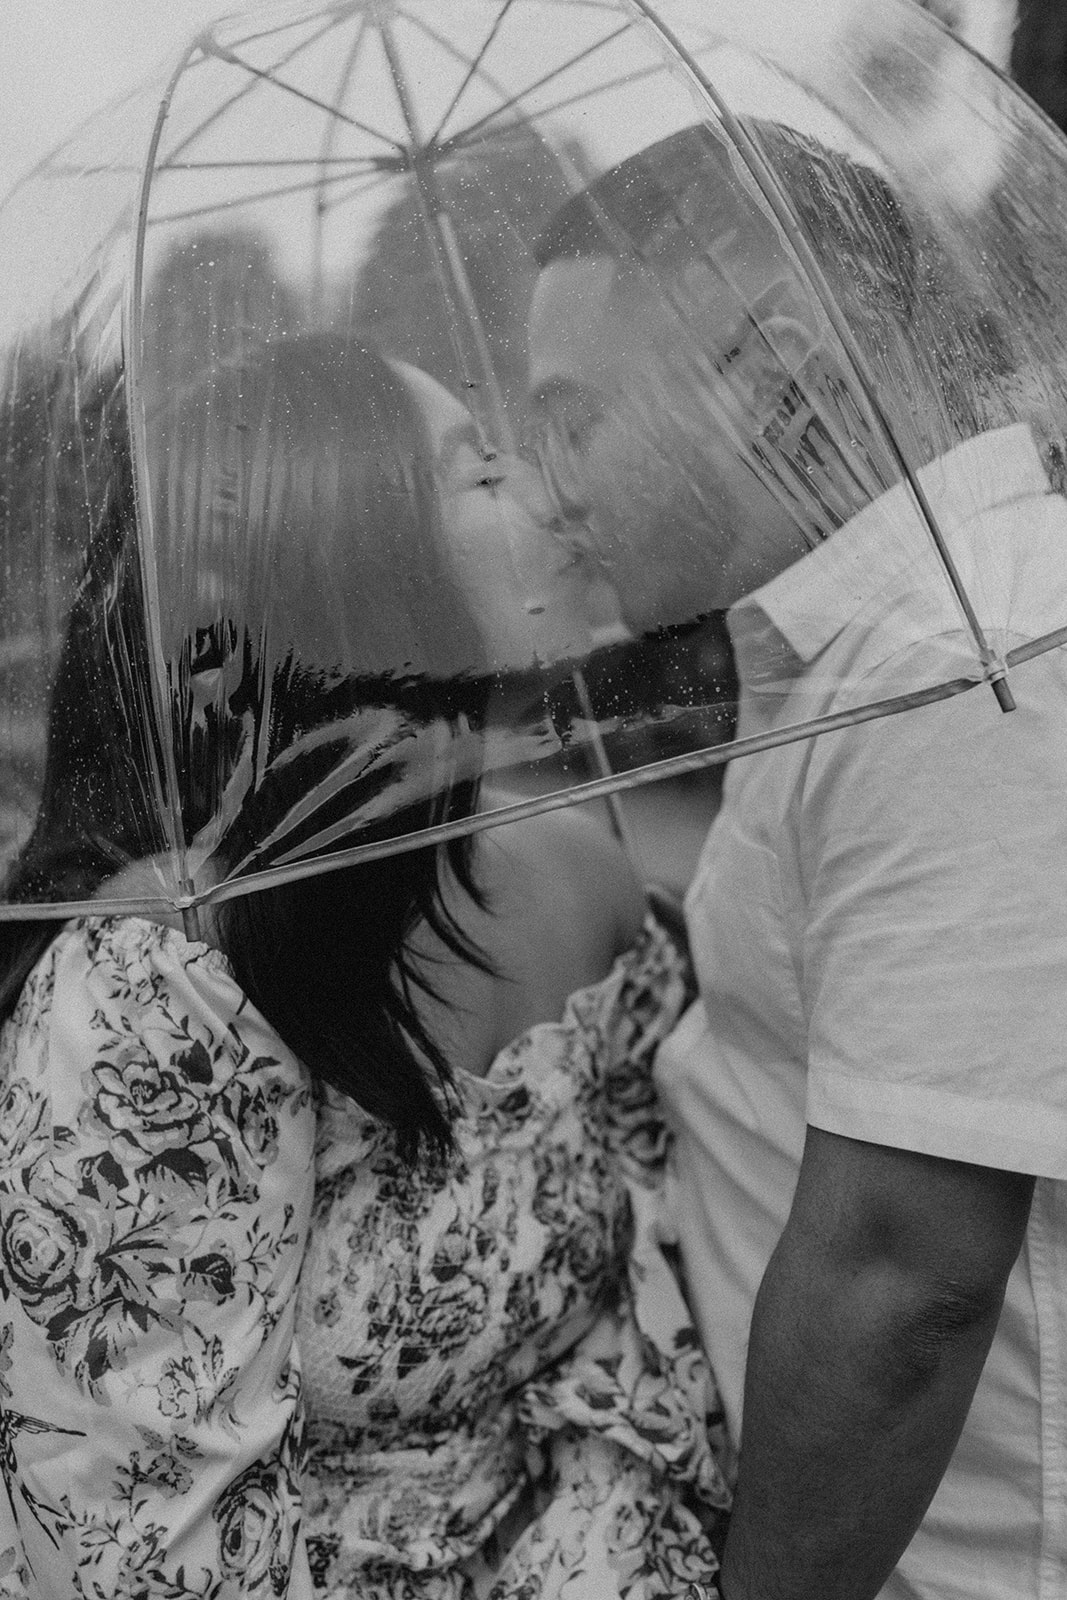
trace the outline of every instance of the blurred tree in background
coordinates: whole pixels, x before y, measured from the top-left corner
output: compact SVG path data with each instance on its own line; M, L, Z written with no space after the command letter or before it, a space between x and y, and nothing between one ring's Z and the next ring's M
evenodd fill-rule
M172 389L176 383L200 381L218 363L239 358L248 344L296 330L305 312L297 295L283 282L270 241L252 227L209 228L182 239L165 250L149 277L145 303L146 379L161 378Z
M1067 7L1062 0L1019 0L1019 16L1012 53L1012 72L1017 81L1062 128L1067 132Z
M470 287L505 400L519 403L526 386L526 314L536 269L529 255L529 242L562 202L590 176L588 164L577 142L553 154L530 126L518 124L505 135L497 128L491 140L467 146L442 157L434 169L440 196L452 222L470 281ZM391 355L424 368L457 394L463 386L414 182L409 180L385 212L368 255L352 281L339 318L347 327L361 329Z

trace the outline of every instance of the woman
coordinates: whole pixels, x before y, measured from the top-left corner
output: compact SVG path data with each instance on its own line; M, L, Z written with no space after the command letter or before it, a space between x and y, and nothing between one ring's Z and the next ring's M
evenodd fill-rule
M727 1492L709 1445L717 1398L656 1236L664 1138L650 1090L649 1056L686 1001L684 962L652 922L624 859L591 821L572 811L326 873L217 904L192 942L177 919L97 915L54 928L32 922L0 924L6 1022L0 1047L0 1279L7 1315L0 1366L9 1516L0 1527L7 1594L397 1599L671 1595L715 1566L711 1538ZM277 344L209 393L178 399L155 444L157 528L176 527L199 551L164 550L181 603L159 625L175 669L175 750L184 832L203 847L202 881L268 863L313 829L336 829L352 795L334 780L369 707L476 723L479 674L571 650L581 628L579 595L511 467L468 453L467 419L425 376L310 336ZM38 826L7 886L8 899L137 896L157 887L163 841L141 781L137 708L150 704L127 470L118 473L72 616L53 698L49 763ZM480 571L477 542L504 519L526 542L506 581L479 590L485 630L472 628L461 597ZM477 807L477 779L461 773L445 793L409 782L411 831ZM371 605L357 581L361 562L401 569ZM252 531L261 545L236 585L225 567ZM205 413L217 424L186 448Z

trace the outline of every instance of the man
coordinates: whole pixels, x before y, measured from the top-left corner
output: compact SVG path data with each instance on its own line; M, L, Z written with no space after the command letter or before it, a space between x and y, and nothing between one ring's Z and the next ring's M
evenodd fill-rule
M676 1130L677 1219L689 1289L741 1454L737 1500L721 1573L725 1600L1050 1600L1067 1589L1067 1036L1067 673L1057 651L1012 674L1019 709L1004 717L988 690L737 760L686 906L701 996L662 1050L657 1075ZM777 230L737 203L740 178L717 138L691 128L634 158L575 201L545 238L530 325L533 398L544 414L546 460L565 496L600 539L625 619L635 631L672 622L696 605L728 607L742 687L739 738L840 708L855 687L871 701L941 676L962 639L950 605L931 627L929 547L921 524L854 392L817 304L800 289ZM962 564L979 562L983 543L1015 564L1012 618L1031 636L1063 619L1067 505L1051 493L1029 430L1017 426L966 443L922 475ZM799 145L789 153L854 191L813 225L849 229L830 249L859 327L888 304L895 324L865 335L872 358L899 334L911 269L900 217L877 176ZM699 392L705 397L702 456L691 416ZM768 338L759 338L746 308L758 302ZM790 469L804 459L812 468L807 490Z

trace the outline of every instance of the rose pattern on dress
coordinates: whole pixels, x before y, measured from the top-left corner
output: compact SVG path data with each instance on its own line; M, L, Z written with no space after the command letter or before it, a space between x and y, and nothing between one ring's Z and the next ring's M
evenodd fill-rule
M716 1396L654 1226L667 1146L650 1084L651 1053L688 998L685 965L654 926L604 981L572 997L561 1022L536 1028L501 1052L484 1082L464 1082L457 1159L415 1174L398 1159L393 1135L329 1090L309 1099L305 1076L241 998L222 959L140 919L92 918L67 926L30 979L0 1040L0 1093L12 1114L0 1137L0 1398L35 1416L19 1383L67 1397L57 1420L97 1416L111 1453L99 1475L84 1468L102 1444L66 1438L76 1473L41 1466L43 1525L0 1512L0 1600L25 1600L29 1554L46 1589L82 1600L235 1600L236 1595L308 1597L293 1575L309 1569L314 1594L336 1600L678 1600L715 1567L710 1531L729 1498L712 1450L721 1422ZM10 1481L34 1494L26 1466L48 1439L26 1433ZM61 1050L55 1024L70 1011L69 1041Z
M184 1151L211 1136L210 1106L205 1091L212 1087L214 1074L204 1045L197 1043L176 1052L168 1066L163 1066L135 1043L120 1047L109 1060L98 1061L92 1068L93 1087L90 1093L89 1123L95 1123L110 1143L127 1146L137 1157L158 1157L169 1151Z
M0 1100L0 1161L8 1161L15 1150L26 1153L47 1139L47 1103L42 1095L37 1094L21 1079L10 1080Z
M0 1195L0 1255L3 1259L6 1287L17 1296L26 1312L36 1321L46 1324L82 1294L82 1285L94 1273L96 1238L81 1216L48 1196L30 1175L25 1195Z
M292 1313L310 1206L314 1116L307 1076L251 1012L219 956L139 919L92 918L66 926L29 980L0 1041L0 1098L11 1114L0 1135L0 1292L6 1313L0 1340L0 1427L13 1491L4 1525L19 1536L11 1571L26 1570L44 1590L86 1600L210 1600L287 1592L300 1516L302 1430L299 1369L292 1360ZM47 1440L33 1440L33 1477L15 1455L21 1434L63 1431L27 1413L33 1371L38 1388L81 1419L96 1405L103 1432L62 1437L77 1471L48 1467ZM267 1487L272 1472L282 1528L252 1586L222 1560L243 1528L246 1551ZM87 1472L82 1437L116 1438L126 1447ZM243 1442L251 1428L280 1442L255 1475ZM174 1529L187 1529L193 1501L204 1531L174 1549ZM291 1174L272 1189L271 1173L288 1159ZM42 1473L53 1491L47 1501L34 1491ZM242 1464L227 1476L223 1465L231 1455ZM272 1391L256 1373L277 1372ZM26 1415L9 1406L13 1386Z
M559 1026L539 1027L501 1054L484 1084L464 1084L467 1117L457 1130L462 1159L443 1186L404 1169L386 1139L327 1095L319 1120L334 1136L319 1143L330 1190L319 1191L306 1271L301 1329L311 1428L307 1522L315 1590L329 1600L570 1600L682 1600L691 1575L704 1578L717 1564L707 1530L721 1524L730 1495L712 1453L724 1430L718 1397L656 1235L655 1216L669 1146L651 1082L651 1054L693 993L686 965L659 931L652 928L610 980L573 997ZM425 1338L444 1296L466 1319L466 1341L452 1345L458 1318L447 1321L447 1349ZM493 1522L513 1499L528 1525L497 1538ZM341 1165L339 1132L347 1116L352 1162ZM491 1416L500 1424L495 1435L467 1421Z
M55 1124L45 1100L22 1078L11 1079L3 1092L19 1111L19 1133L9 1137L0 1183L0 1294L17 1299L28 1316L44 1328L57 1360L91 1390L151 1325L171 1326L186 1300L201 1298L216 1304L237 1295L260 1302L266 1330L273 1315L270 1262L288 1241L285 1233L248 1240L237 1271L235 1254L208 1243L175 1268L175 1230L194 1228L222 1203L248 1201L277 1147L279 1106L290 1101L290 1115L300 1108L273 1055L252 1056L232 1033L197 1038L186 1017L147 981L125 983L117 962L105 968L98 934L93 937L106 982L120 1007L121 1027L98 1010L91 1020L95 1058L82 1077L82 1096L75 1126ZM64 1160L64 1153L94 1147L95 1152Z
M225 1579L242 1583L246 1594L282 1596L287 1594L296 1524L293 1517L293 1497L286 1494L287 1485L276 1460L254 1463L233 1481L213 1509L219 1532L219 1570Z
M256 1597L289 1595L294 1550L301 1523L302 1499L300 1479L306 1463L306 1430L302 1411L300 1375L294 1366L287 1366L279 1376L274 1399L295 1402L277 1450L268 1458L255 1461L231 1482L212 1507L218 1541L218 1568L226 1581L241 1586L240 1593Z

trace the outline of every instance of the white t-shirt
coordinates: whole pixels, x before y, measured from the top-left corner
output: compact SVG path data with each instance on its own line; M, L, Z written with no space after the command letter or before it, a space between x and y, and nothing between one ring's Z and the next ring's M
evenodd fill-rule
M853 1138L1038 1176L1026 1242L1010 1278L1003 1315L958 1448L920 1529L882 1595L888 1600L1061 1600L1067 1592L1067 989L1067 657L1057 649L1018 666L1010 676L1019 709L1005 716L985 686L930 706L736 760L685 907L702 995L660 1050L656 1077L677 1136L674 1177L679 1239L700 1328L722 1389L732 1434L739 1440L747 1337L756 1290L789 1213L807 1124ZM974 655L950 593L915 589L930 547L904 488L894 489L731 615L743 688L740 736L939 680L950 660ZM1052 493L1027 429L1009 428L962 446L923 472L924 485L983 620L1004 650L1067 623L1067 502Z

